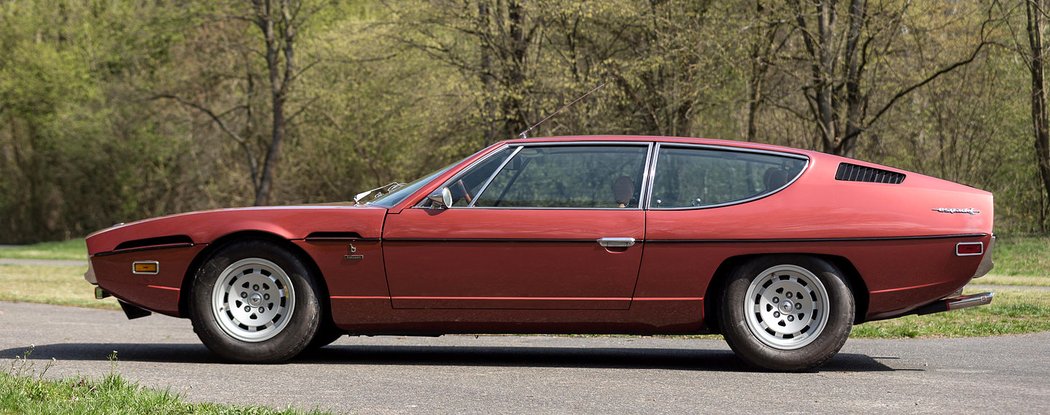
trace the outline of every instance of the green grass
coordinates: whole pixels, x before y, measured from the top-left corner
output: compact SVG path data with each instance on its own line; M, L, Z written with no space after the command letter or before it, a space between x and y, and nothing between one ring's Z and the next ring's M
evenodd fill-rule
M253 407L206 403L188 403L169 391L161 391L145 388L112 372L100 379L90 379L81 377L53 380L44 376L55 361L50 362L38 372L27 358L28 354L13 360L9 370L0 370L0 414L158 414L298 414L303 412L290 409L278 410L262 407Z
M93 286L83 279L83 275L86 270L86 266L59 266L15 265L0 265L0 297L0 301L27 302L97 308L112 309L119 309L117 302L112 298L101 300L94 300Z
M1023 276L1050 277L1050 236L1000 236L997 240L992 252L995 265L993 273L997 275L1010 276Z
M910 316L888 320L865 323L854 327L850 337L856 338L903 338L926 337L964 337L1030 333L1050 330L1050 292L1016 289L997 290L993 302L989 305L922 316Z
M973 280L971 284L1008 286L1029 286L1050 287L1050 277L1024 276L987 275L987 276Z
M36 244L28 245L0 246L0 258L25 259L48 259L71 260L86 260L87 252L84 239L70 239L70 240L58 242L45 242Z

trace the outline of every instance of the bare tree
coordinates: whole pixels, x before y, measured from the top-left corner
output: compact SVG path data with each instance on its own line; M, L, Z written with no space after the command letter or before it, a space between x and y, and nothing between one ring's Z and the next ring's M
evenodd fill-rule
M868 0L850 0L844 27L839 24L837 0L813 0L804 6L800 0L791 0L796 27L802 38L805 51L804 59L810 69L809 80L803 87L803 92L816 128L817 143L824 152L843 155L852 155L858 138L903 98L940 77L974 61L989 42L986 37L989 26L993 21L990 7L987 17L980 26L978 42L967 55L956 61L948 63L918 80L901 86L879 105L871 99L886 90L880 81L868 76L869 70L902 32L901 24L910 2L891 10L880 10L881 20L876 22L869 10Z
M748 79L748 107L745 138L748 141L755 141L757 133L757 115L765 101L767 77L773 65L772 59L785 44L787 37L780 35L782 30L783 22L777 18L770 19L767 7L762 0L756 0L755 4L753 25L757 31L751 38L749 49L750 72Z
M1038 170L1047 195L1050 196L1050 132L1048 126L1047 97L1045 87L1044 64L1043 21L1045 9L1041 1L1037 0L1025 0L1027 23L1026 28L1028 37L1029 53L1027 62L1031 80L1031 112ZM1040 217L1040 227L1046 231L1045 208Z
M289 121L296 115L288 113L289 94L297 78L312 65L299 66L295 51L299 30L317 10L305 10L304 0L252 0L246 6L234 5L233 9L241 13L220 14L217 19L247 22L257 30L262 42L262 49L239 53L245 61L245 72L239 82L243 82L244 102L226 111L216 111L204 103L196 101L175 93L153 94L155 99L170 99L206 115L226 136L235 141L244 153L249 169L254 192L253 204L257 206L269 204L275 175L280 160L282 147L286 139ZM263 136L253 128L256 108L256 78L264 78L269 89L269 131ZM266 72L262 77L253 72L251 59L260 54L264 61ZM234 126L234 118L240 119L241 129Z
M455 67L468 77L478 79L483 87L480 106L486 141L511 138L528 127L533 109L528 101L530 96L529 83L532 71L529 53L534 51L538 42L537 32L543 29L544 22L531 16L524 0L476 0L460 2L445 0L432 0L412 24L414 30L399 36L398 40L408 47L420 50L428 56ZM457 35L450 39L449 32Z

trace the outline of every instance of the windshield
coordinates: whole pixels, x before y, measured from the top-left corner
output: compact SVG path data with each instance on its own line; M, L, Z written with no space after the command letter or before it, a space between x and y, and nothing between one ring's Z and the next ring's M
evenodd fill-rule
M386 208L390 208L399 203L425 185L434 179L460 163L467 159L465 158L442 168L399 188L395 191L384 195L367 204L370 205L379 206Z

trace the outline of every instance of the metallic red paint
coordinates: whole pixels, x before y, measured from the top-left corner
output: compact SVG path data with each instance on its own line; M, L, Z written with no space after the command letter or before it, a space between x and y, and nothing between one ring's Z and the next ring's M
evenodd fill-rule
M704 300L716 294L719 267L748 256L778 253L808 254L827 258L847 272L865 320L895 317L947 296L968 283L985 255L955 256L958 242L990 242L993 218L992 195L986 192L918 174L824 154L755 143L687 138L598 136L513 140L499 143L458 164L392 208L330 205L229 209L181 214L116 226L88 236L88 250L99 286L129 304L178 317L185 283L213 247L238 236L275 238L302 252L323 277L334 322L342 329L363 334L431 334L477 332L524 333L696 333L705 328ZM420 201L465 167L501 146L542 142L645 142L691 144L789 153L809 157L809 165L797 181L773 195L737 205L695 210L450 209L434 210L415 207ZM903 183L895 185L834 180L835 170L841 161L907 174ZM121 243L168 236L186 236L193 242L183 246L116 250ZM607 249L596 244L601 237L632 237L638 241L633 247ZM158 260L161 271L156 275L133 275L132 261ZM935 208L974 208L979 214L946 213Z

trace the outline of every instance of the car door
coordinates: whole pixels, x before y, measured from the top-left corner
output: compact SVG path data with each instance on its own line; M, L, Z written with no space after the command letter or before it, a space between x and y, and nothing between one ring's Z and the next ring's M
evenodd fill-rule
M469 167L443 185L452 195L452 207L438 208L425 201L388 217L384 228L384 258L394 308L577 309L628 309L640 267L645 216L640 202L652 145L648 143L541 143L510 146Z

